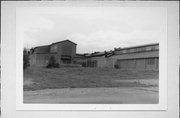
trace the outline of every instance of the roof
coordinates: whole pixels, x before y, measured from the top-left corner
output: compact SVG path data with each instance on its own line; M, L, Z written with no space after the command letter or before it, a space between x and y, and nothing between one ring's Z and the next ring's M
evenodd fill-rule
M122 48L118 48L115 50L123 50L127 49L138 48L143 47L152 46L159 45L159 43L154 43L150 44L147 44L135 46L128 47Z
M34 50L34 52L39 54L40 52L42 54L49 53L49 46L38 46L40 47L35 47Z
M109 57L115 54L114 53L113 51L107 51L109 52L105 51L103 52L97 52L86 55L84 56L89 57L97 57L102 56Z
M42 46L38 46L33 49L45 47L49 47L51 45L46 45Z
M75 45L77 45L77 44L69 40L65 40L61 41L54 43L50 44L52 45L48 45L38 46L33 49L36 50L36 53L50 53L48 50L50 47L51 46L58 43L66 42L67 41Z
M115 55L111 58L122 59L135 59L142 58L140 59L145 58L152 58L157 57L158 59L159 55L159 52L157 51L153 51L155 52L146 52L136 53L132 53L128 54L128 53L120 55Z
M69 40L65 40L57 42L51 44L50 46L56 44L68 41L69 42L75 44L73 45L77 45L77 44Z

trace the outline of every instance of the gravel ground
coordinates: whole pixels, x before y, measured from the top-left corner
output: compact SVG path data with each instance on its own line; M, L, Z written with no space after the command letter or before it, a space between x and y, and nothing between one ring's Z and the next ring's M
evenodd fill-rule
M157 104L158 102L158 87L145 88L143 87L119 87L115 88L74 88L54 89L50 89L31 91L24 91L24 103L37 103L44 104L42 103L49 104Z

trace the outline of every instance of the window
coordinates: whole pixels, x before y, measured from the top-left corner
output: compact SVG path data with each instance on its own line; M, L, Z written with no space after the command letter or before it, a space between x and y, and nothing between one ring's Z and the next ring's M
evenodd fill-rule
M130 49L128 49L127 48L126 53L129 53L130 51Z
M123 50L122 53L127 53L127 50Z
M159 46L158 45L154 47L156 48L154 49L159 50Z
M151 46L151 50L155 50L155 46Z
M146 47L142 47L141 50L141 51L145 51L146 49Z
M146 48L146 51L151 51L151 47L150 46Z
M155 63L155 59L153 58L151 59L147 59L147 64L150 65L154 65Z
M130 52L135 52L135 49L130 49Z
M138 51L136 52L141 52L143 50L140 48L135 49Z

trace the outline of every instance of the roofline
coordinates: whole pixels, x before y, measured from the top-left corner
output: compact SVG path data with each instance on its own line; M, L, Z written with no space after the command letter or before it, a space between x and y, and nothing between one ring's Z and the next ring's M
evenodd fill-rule
M51 45L42 45L44 46L40 46L34 47L34 49L44 47L49 47Z
M120 55L133 54L141 53L150 52L158 52L160 50L153 50L149 51L145 51L135 52L124 53L118 54L113 55L115 56L116 55Z
M127 49L137 48L141 47L145 47L150 46L159 45L159 43L154 43L150 44L147 44L135 46L127 47L119 49L117 49L117 51Z
M65 40L53 43L49 45L46 45L34 47L35 50L35 48L46 47L51 46L55 44L60 43L66 41L68 41L76 45L77 45L77 44L67 39L68 40Z
M48 46L51 46L55 44L60 43L67 41L68 41L76 45L77 45L77 44L67 39L68 40L65 40L53 43L50 45Z

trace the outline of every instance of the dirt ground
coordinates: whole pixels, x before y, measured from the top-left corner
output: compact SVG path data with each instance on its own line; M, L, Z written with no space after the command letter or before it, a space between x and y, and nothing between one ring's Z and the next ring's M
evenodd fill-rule
M24 91L24 103L28 103L49 104L96 104L157 104L158 102L158 87L144 88L146 87L117 87L115 88L74 88L54 89L50 89L31 91Z

